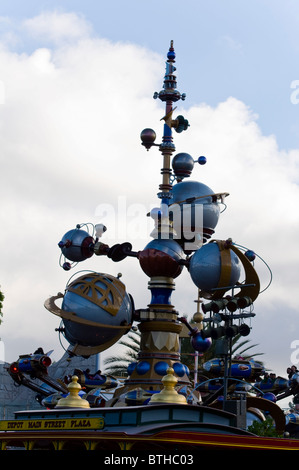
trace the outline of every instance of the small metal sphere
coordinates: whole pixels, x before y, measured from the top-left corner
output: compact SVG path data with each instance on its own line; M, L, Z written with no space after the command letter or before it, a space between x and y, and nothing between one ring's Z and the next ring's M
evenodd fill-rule
M196 312L193 316L193 320L197 323L202 322L202 321L204 318L204 317L203 313L199 312Z
M65 271L67 271L71 269L71 264L68 262L64 262L62 266Z
M255 253L251 250L247 250L245 253L245 255L248 259L250 261L254 261L256 257Z
M174 60L176 56L175 53L175 51L171 50L167 53L167 58L170 60Z
M207 160L205 156L200 156L197 161L198 161L199 164L202 165L206 164Z
M197 351L202 353L207 351L210 347L212 343L212 342L211 338L202 338L202 336L200 332L191 337L191 344L193 348Z
M150 366L149 362L145 361L140 361L136 366L136 371L139 375L143 375L147 373L149 371L150 367Z
M167 369L169 368L169 364L163 361L160 361L155 364L154 369L157 374L162 376L166 375Z
M142 141L142 145L144 145L148 150L154 143L156 138L156 134L154 130L149 128L146 128L141 132L140 137Z
M136 367L137 363L138 362L134 362L130 364L129 365L127 369L127 372L129 376L133 373Z
M181 363L178 362L173 364L173 368L175 373L178 377L183 377L185 375L186 371L185 366Z

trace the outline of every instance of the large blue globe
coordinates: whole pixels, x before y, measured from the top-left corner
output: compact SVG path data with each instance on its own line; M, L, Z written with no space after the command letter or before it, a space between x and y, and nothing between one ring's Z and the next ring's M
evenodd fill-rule
M191 277L195 285L204 292L214 293L216 289L223 288L227 290L236 284L240 277L241 271L241 264L239 259L235 253L228 248L222 253L217 243L211 242L203 246L193 254L190 261L189 270Z
M178 214L174 211L174 219L173 224L175 229L180 235L182 240L190 237L190 229L193 235L202 237L202 243L211 237L214 232L220 216L220 208L214 193L211 188L202 183L190 180L174 184L172 190L172 202L169 209L173 211L177 206L181 209ZM202 212L196 211L196 206L202 206Z
M110 275L97 273L87 273L73 281L67 287L63 300L61 309L66 312L73 312L75 315L74 321L67 319L63 319L65 331L65 337L71 345L91 346L89 347L102 346L103 351L117 340L121 334L127 331L121 327L132 324L133 307L131 298L126 292L124 284L117 278ZM80 318L81 322L76 322L76 316ZM96 325L92 324L96 321Z

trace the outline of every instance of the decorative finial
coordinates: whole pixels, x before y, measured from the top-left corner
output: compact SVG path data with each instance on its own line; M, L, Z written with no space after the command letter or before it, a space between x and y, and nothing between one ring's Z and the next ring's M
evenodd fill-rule
M163 86L163 90L158 93L157 92L154 94L154 98L158 98L164 102L170 102L172 103L185 98L185 94L183 98L180 93L176 88L177 84L176 80L176 76L174 74L177 68L173 65L175 62L175 52L173 46L173 41L171 41L170 47L168 53L167 52L166 70L164 78Z
M164 403L172 403L187 404L186 397L178 393L175 389L178 379L174 375L174 370L171 366L167 370L167 375L162 378L162 382L164 386L160 393L154 394L151 398L149 404Z
M167 57L169 60L174 62L175 57L175 53L173 45L173 40L171 40L171 41L168 54L167 53Z
M78 377L74 375L71 382L68 386L69 394L65 397L60 399L57 404L55 408L90 408L89 402L86 400L81 398L79 395L81 388L80 384L78 382Z

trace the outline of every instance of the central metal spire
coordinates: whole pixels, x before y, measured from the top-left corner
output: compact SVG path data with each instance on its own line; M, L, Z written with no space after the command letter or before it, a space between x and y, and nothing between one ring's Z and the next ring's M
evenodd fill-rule
M161 192L157 195L162 201L164 203L168 203L171 196L170 192L172 187L170 180L171 172L170 164L172 155L175 150L175 146L173 142L172 127L179 131L179 126L185 118L181 117L173 120L173 111L177 108L173 108L173 104L181 99L184 100L186 96L185 94L181 94L177 89L177 84L175 72L176 71L175 62L175 51L173 45L173 41L171 41L169 50L167 54L166 69L164 79L163 88L160 92L153 95L155 99L159 98L163 102L165 102L165 115L161 120L165 120L162 142L160 146L160 150L163 156L163 167L161 170L162 176L162 183L159 187ZM186 124L185 128L189 127L186 120Z
M165 102L165 115L160 119L164 121L164 125L162 141L159 145L159 149L163 156L163 166L161 170L162 178L162 182L159 186L159 191L158 196L161 200L161 202L168 205L172 196L171 193L172 186L171 181L171 158L174 151L175 153L175 147L173 140L172 130L173 128L179 133L188 128L189 124L187 120L185 120L183 116L179 116L173 119L173 113L176 108L172 105L181 99L184 100L186 96L186 93L181 94L177 89L177 84L175 72L176 71L175 62L175 52L172 40L167 55L166 68L162 91L154 93L154 99L158 98L163 102ZM148 150L154 144L155 138L155 132L150 129L145 129L141 134L142 143Z

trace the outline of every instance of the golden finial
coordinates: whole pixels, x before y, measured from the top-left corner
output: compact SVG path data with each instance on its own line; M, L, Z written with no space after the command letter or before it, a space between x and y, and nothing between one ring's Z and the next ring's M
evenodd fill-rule
M55 408L89 408L90 406L88 401L84 399L82 399L79 395L81 388L80 384L78 382L78 377L74 375L71 382L68 386L69 394L65 397L60 399L57 404Z
M172 403L187 404L186 398L182 395L178 393L175 389L178 379L174 375L174 369L170 367L167 370L167 374L162 378L162 382L164 386L160 393L154 394L151 398L149 404L162 403Z

